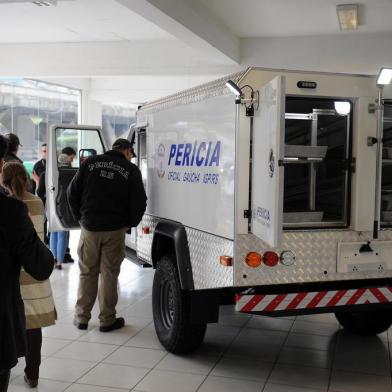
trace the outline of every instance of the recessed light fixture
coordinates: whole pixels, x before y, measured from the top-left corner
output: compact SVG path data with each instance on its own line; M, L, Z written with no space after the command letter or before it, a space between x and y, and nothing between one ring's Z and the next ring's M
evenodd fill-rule
M344 31L357 30L358 28L358 4L344 4L342 5L337 5L336 7L338 19L340 30Z
M57 0L36 0L31 2L36 5L41 7L44 6L57 6Z

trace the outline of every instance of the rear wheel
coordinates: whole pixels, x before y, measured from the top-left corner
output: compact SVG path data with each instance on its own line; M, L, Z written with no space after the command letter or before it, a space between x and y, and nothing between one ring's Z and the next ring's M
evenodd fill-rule
M358 312L339 312L335 313L336 318L343 327L350 332L360 335L372 335L379 334L387 330L391 326L392 322L392 310L378 310Z
M190 299L181 288L180 282L175 262L174 256L164 256L158 263L154 276L152 297L153 313L155 329L159 340L164 347L170 352L177 353L187 353L196 350L201 344L204 338L206 328L206 324L190 324Z

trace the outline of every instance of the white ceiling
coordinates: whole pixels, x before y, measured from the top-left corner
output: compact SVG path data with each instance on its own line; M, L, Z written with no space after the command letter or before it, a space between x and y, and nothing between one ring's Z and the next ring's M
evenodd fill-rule
M381 66L392 66L392 0L94 0L58 0L57 7L37 7L28 0L0 0L0 76L20 76L38 78L59 78L67 86L67 80L78 79L83 90L87 85L93 99L105 102L137 103L169 94L250 66L313 71L376 74ZM336 4L360 3L358 32L341 32L337 23Z
M30 2L4 3L0 0L0 43L41 43L74 42L129 41L173 40L175 38L155 25L113 0L91 0L59 1L56 7L36 6Z
M242 38L257 37L276 37L348 34L369 33L392 32L392 0L357 0L353 1L337 0L247 0L243 1L235 0L196 0L207 8L236 35ZM359 4L359 18L360 25L357 31L349 33L340 31L337 20L336 4L354 3Z

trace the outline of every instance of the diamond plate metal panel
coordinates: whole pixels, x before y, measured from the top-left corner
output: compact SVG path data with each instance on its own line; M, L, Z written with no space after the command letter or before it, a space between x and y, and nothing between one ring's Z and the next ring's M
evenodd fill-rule
M204 289L224 287L229 287L233 286L233 267L225 267L221 265L219 259L221 255L233 256L233 241L219 237L194 229L186 228L188 240L191 262L195 289Z
M250 68L245 70L231 74L213 81L195 87L148 103L143 106L137 113L137 118L143 118L144 116L156 111L162 110L174 106L187 104L192 102L196 102L211 97L225 94L229 94L226 84L227 80L232 80L236 83L239 83L242 78L249 72Z
M359 242L372 240L372 232L357 232L348 230L334 231L293 231L284 233L282 248L274 249L279 253L284 250L292 250L296 256L296 260L293 266L285 266L280 264L275 267L268 267L263 265L258 268L249 268L244 261L246 254L250 251L264 252L271 249L262 241L252 234L244 235L237 235L235 243L234 286L242 286L265 285L324 281L324 282L340 280L380 278L392 277L392 270L346 273L337 273L337 247L339 242ZM380 240L392 240L392 230L382 230L380 234Z
M234 245L233 241L229 240L190 228L186 228L188 242L190 254L195 289L203 289L233 286L234 276L233 267L225 267L220 264L219 259L220 255L225 255L233 257L233 251ZM147 262L152 264L151 253L152 243L154 231L156 226L161 219L160 218L145 214L141 222L137 228L137 253L138 257ZM150 228L150 234L144 234L142 228L146 226Z
M145 214L141 222L137 228L137 243L136 247L137 251L137 256L144 261L148 262L148 263L152 264L151 253L152 243L154 231L156 226L160 219L150 215ZM142 228L145 227L150 227L150 234L144 234Z

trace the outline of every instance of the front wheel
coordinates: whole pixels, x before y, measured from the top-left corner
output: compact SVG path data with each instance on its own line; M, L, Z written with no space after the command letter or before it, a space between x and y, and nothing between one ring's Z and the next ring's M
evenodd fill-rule
M203 341L206 329L206 324L190 324L190 299L181 288L180 282L175 262L174 256L166 256L159 260L154 277L152 295L153 316L156 333L160 342L169 352L176 353L188 353L197 349Z
M340 324L347 330L352 333L360 335L372 335L379 334L387 330L392 324L392 310L379 310L356 312L339 312L335 313L335 315Z

